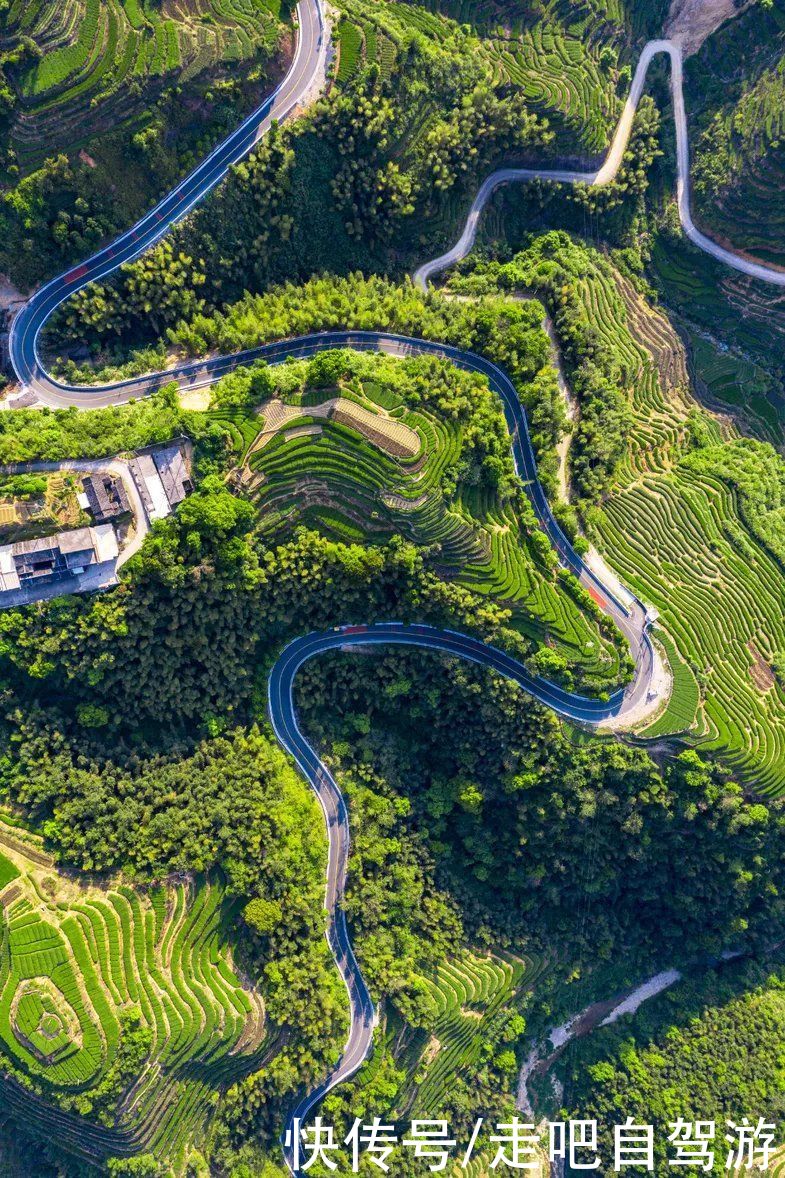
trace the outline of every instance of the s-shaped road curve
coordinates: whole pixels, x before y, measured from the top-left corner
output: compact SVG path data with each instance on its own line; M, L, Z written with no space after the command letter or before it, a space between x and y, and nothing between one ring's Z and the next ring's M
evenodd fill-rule
M38 349L39 337L46 322L57 307L72 295L92 282L105 278L123 264L133 260L163 238L172 226L194 208L226 175L230 168L250 152L275 121L280 122L293 112L318 80L327 50L323 5L324 0L299 0L297 7L297 32L295 53L287 74L276 90L254 111L186 177L132 227L82 264L55 278L37 290L16 314L9 331L9 356L20 383L54 404L77 404L79 389L72 389L70 398L63 396L64 387L52 381L40 359ZM153 386L155 378L148 378L146 392Z
M488 201L498 187L508 183L538 180L603 187L614 181L624 158L638 105L643 92L650 64L654 57L662 53L671 57L671 84L677 148L677 199L680 221L685 234L694 245L720 262L749 276L785 288L785 271L750 260L723 247L700 231L694 224L691 209L690 159L688 129L683 88L683 53L680 43L672 40L654 40L647 43L641 53L626 103L606 159L599 169L591 172L532 168L502 168L490 174L479 188L458 241L447 252L423 264L415 273L414 282L425 290L429 279L466 257L473 247L480 217Z
M386 644L414 645L470 659L509 677L563 716L588 725L618 724L649 701L654 660L645 608L630 596L625 604L579 558L555 521L537 476L525 415L507 375L483 358L439 344L379 333L334 332L270 345L236 356L182 366L176 370L101 387L80 388L61 384L49 376L39 358L38 341L43 326L56 307L77 290L104 277L157 242L175 222L196 205L255 144L274 119L284 119L316 81L326 48L321 0L299 0L297 46L292 66L278 90L161 202L126 233L84 263L37 290L13 321L9 341L11 360L21 382L50 404L95 406L118 403L145 394L173 379L186 388L211 383L240 363L260 356L274 363L292 355L308 356L322 348L344 346L380 349L396 353L427 352L444 354L461 366L484 373L502 400L511 435L516 466L542 524L564 565L574 573L627 636L637 668L632 684L606 702L585 699L529 674L513 657L474 638L421 625L386 624L347 627L298 639L285 649L271 672L268 709L276 735L295 760L320 800L327 824L329 848L326 899L329 920L327 937L350 999L350 1032L342 1057L327 1079L303 1099L287 1121L290 1131L328 1091L357 1071L371 1047L374 1018L373 1005L352 949L342 905L349 850L349 824L345 802L332 776L299 730L293 702L293 681L302 663L329 649ZM472 246L480 213L496 186L510 181L540 179L606 185L616 175L625 151L651 59L660 51L670 54L678 153L678 202L682 224L690 240L717 259L751 276L785 286L785 273L748 261L717 245L695 228L690 212L689 153L683 96L681 49L672 42L656 41L645 46L609 155L601 168L595 173L505 168L490 175L478 193L461 237L451 251L420 268L415 277L423 287L430 276L465 256ZM300 1172L290 1144L285 1157L292 1173Z
M278 89L199 165L132 228L82 264L48 282L31 296L13 319L9 335L9 357L20 382L50 405L99 405L98 396L119 400L148 393L163 380L159 373L134 382L134 393L129 392L129 382L89 390L59 383L49 376L39 357L38 342L45 323L57 307L78 290L105 277L158 242L170 228L206 196L255 145L274 122L288 117L317 81L327 52L323 0L299 0L297 44L291 67ZM677 199L681 225L690 241L715 259L753 278L785 288L785 271L750 260L723 247L696 228L691 211L690 158L687 121L683 89L683 55L681 45L675 40L653 40L644 45L627 100L605 162L593 172L531 168L502 168L489 175L478 190L459 239L449 251L421 265L413 279L424 290L430 278L465 257L472 248L483 209L496 189L509 182L540 180L605 187L614 180L622 163L652 59L662 53L669 55L677 148Z
M327 824L329 848L325 902L330 916L327 939L349 995L351 1019L348 1039L337 1065L320 1085L304 1095L290 1115L282 1138L287 1166L294 1176L302 1173L301 1160L295 1152L296 1131L326 1094L358 1070L371 1050L375 1018L373 1002L353 951L342 906L349 852L349 820L345 800L335 780L299 728L293 697L294 682L300 668L309 660L331 650L350 650L355 647L408 645L459 657L490 668L521 685L527 692L565 717L591 726L624 714L626 694L619 691L606 702L583 698L529 674L521 663L505 652L474 637L425 625L388 622L374 625L350 625L297 638L286 647L273 666L268 685L268 710L275 734L317 794Z
M162 375L185 389L209 385L239 365L261 358L273 364L292 358L306 358L331 347L379 351L395 355L439 355L465 370L483 374L501 401L510 436L514 464L539 521L564 567L572 572L605 613L612 618L629 643L635 662L634 678L627 688L605 701L586 699L530 674L518 660L476 638L426 626L388 623L372 626L350 626L297 639L286 648L273 666L268 686L269 717L279 742L291 754L316 794L324 814L328 836L328 862L325 905L328 915L327 940L350 999L350 1028L346 1046L336 1066L319 1086L305 1095L286 1121L290 1144L284 1154L292 1175L301 1172L292 1150L294 1128L330 1090L355 1073L370 1052L375 1017L373 1003L353 952L342 905L350 847L349 819L345 801L332 775L299 730L293 699L293 683L299 668L308 660L331 649L404 643L465 658L490 668L520 684L535 698L573 721L589 726L604 724L621 727L633 716L637 718L660 705L651 688L656 658L648 632L649 618L645 607L631 595L607 586L576 552L554 516L538 476L526 415L509 375L485 357L448 345L390 333L346 331L326 332L270 344L232 356L194 362ZM110 404L150 391L147 377L103 389L81 390L89 405Z

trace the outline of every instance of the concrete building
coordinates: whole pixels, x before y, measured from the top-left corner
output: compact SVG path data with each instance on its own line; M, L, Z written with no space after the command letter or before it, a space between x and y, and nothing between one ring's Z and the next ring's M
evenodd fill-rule
M4 594L28 596L23 591L32 591L31 601L35 599L34 593L42 586L62 586L63 592L73 588L73 583L94 567L115 563L119 554L117 538L113 526L107 524L64 531L54 535L16 543L0 547L0 604L4 603Z
M193 489L193 484L186 455L180 445L173 445L153 452L152 457L164 488L169 503L172 509L182 502Z
M99 524L122 518L131 514L131 507L122 480L107 473L87 475L82 481L84 496L84 504L82 495L78 496L80 502Z
M0 547L0 594L14 591L19 589L20 585L20 581L13 558L12 549L11 545Z
M182 502L193 489L190 467L190 457L186 444L173 443L162 446L158 446L139 452L128 463L149 518L153 520L167 517L177 505Z

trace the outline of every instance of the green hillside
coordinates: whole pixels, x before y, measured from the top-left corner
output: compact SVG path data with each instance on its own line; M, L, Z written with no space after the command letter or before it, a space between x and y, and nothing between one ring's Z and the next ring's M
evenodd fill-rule
M241 983L232 962L231 930L238 913L218 879L191 879L140 891L121 884L104 888L77 883L60 874L34 846L4 833L9 829L0 825L0 907L0 1050L5 1069L62 1109L101 1122L108 1128L103 1149L111 1148L114 1133L119 1152L125 1152L124 1137L130 1131L136 1152L154 1149L174 1158L205 1137L218 1093L235 1080L261 1066L267 1034L264 1004L260 992ZM100 1147L86 1135L83 1146L88 1157Z
M334 0L326 93L268 136L152 250L66 301L39 342L54 376L92 385L198 359L183 385L151 377L142 396L103 409L45 408L12 388L0 411L0 465L121 456L179 438L191 462L189 495L151 529L110 588L0 610L0 1173L9 1178L284 1178L280 1129L305 1092L327 1081L319 1112L341 1141L352 1125L379 1118L403 1136L414 1119L445 1119L457 1144L442 1172L484 1178L498 1173L490 1133L517 1115L538 1125L545 1154L547 1119L598 1118L603 1152L613 1123L716 1119L785 1116L785 295L690 246L679 223L669 66L657 59L616 179L601 189L540 182L501 186L482 215L472 253L423 292L409 276L454 241L482 178L503 163L588 166L608 148L642 44L665 30L669 0ZM0 0L0 292L4 299L82 258L145 210L267 94L292 59L293 6L261 0ZM724 243L785 267L785 0L745 4L684 66L697 223ZM656 659L628 728L568 721L487 665L413 645L367 642L366 625L418 623L469 634L516 657L529 673L601 701L633 679L632 654L598 594L562 568L513 461L505 414L482 371L454 365L452 347L503 368L526 414L540 484L568 540L621 602L628 588L646 608ZM0 527L10 541L86 521L74 475L2 474ZM345 959L356 960L373 1004L373 1049L350 1079L328 1087L343 1056L355 992ZM329 652L298 665L288 714L270 672L294 638L332 630ZM379 352L324 346L298 360L298 335L365 331L429 341L433 353L384 337ZM282 715L313 747L292 757L275 738ZM408 1176L425 1170L399 1144L389 1168ZM258 350L285 339L292 355L269 366ZM785 1132L778 1128L773 1173L785 1178ZM325 768L344 799L332 817ZM609 1017L633 993L643 1001L635 1013ZM658 1144L654 1173L674 1173ZM481 1120L471 1162L459 1158ZM662 970L673 984L647 999Z
M5 8L0 44L0 158L4 164L0 185L0 269L26 287L97 247L101 241L127 227L259 103L285 66L293 38L284 30L288 11L275 0L99 0L12 0Z
M261 535L278 538L303 522L332 540L379 545L398 535L413 541L441 575L512 611L511 625L529 639L550 647L550 675L563 675L576 684L610 690L626 673L619 646L587 611L585 597L556 575L554 564L543 552L542 534L534 524L530 508L512 482L508 436L499 408L484 382L429 359L398 360L336 352L330 373L338 376L338 388L313 386L315 368L291 364L280 374L288 416L277 429L261 432L257 406L244 415L215 408L209 417L229 430L241 464L237 483L258 509ZM416 449L407 454L394 452L395 426L410 430ZM219 405L244 378L243 371L216 386L214 398ZM347 407L328 417L307 412L329 405L338 393ZM273 400L273 414L283 418L283 402ZM356 406L366 417L352 417L350 409Z
M785 202L783 198L785 161L785 4L777 0L770 6L759 5L710 39L687 68L687 83L695 157L693 166L698 215L708 231L765 261L785 265Z
M782 460L769 445L736 441L734 427L716 421L693 401L684 347L665 317L655 311L600 255L570 241L565 235L550 235L499 272L503 282L524 288L538 282L545 258L560 266L570 281L605 353L615 356L626 377L631 422L624 453L604 501L585 510L587 529L627 585L658 612L660 623L676 647L676 692L653 734L682 729L686 738L721 754L758 788L780 792L785 785L785 696L779 665L785 642L783 623L783 549L780 519L785 475ZM697 712L687 717L684 701L698 702L696 683L701 691Z
M189 0L181 4L110 0L70 0L66 3L14 1L6 15L6 59L24 46L22 61L5 67L18 97L9 137L21 171L27 172L49 154L78 147L101 130L114 130L144 113L168 84L186 85L193 79L231 70L252 59L264 63L276 51L280 32L277 6L250 0Z

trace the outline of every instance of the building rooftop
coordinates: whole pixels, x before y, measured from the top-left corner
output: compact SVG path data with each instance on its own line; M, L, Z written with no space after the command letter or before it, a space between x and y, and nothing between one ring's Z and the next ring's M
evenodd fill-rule
M10 546L0 547L0 592L12 591L18 589L20 585L19 577L14 562Z
M184 500L193 489L193 485L190 472L184 453L179 445L174 445L153 453L153 459L161 479L169 504L174 507Z
M107 523L91 527L85 527L0 547L0 592L16 590L27 583L52 582L78 574L90 566L111 562L119 556L119 546L113 526Z
M63 554L75 554L94 550L94 541L92 535L92 529L87 527L63 532L52 538L57 542L57 546Z
M130 460L129 465L147 513L151 519L163 518L171 513L172 509L182 502L193 489L188 457L185 449L186 443L173 443L168 445L158 446L139 452Z
M171 508L160 476L152 457L149 453L140 453L128 463L138 488L146 510L151 519L163 518L170 514Z
M82 481L88 509L98 524L130 513L131 508L122 480L106 473L88 475Z
M107 523L96 526L90 529L94 539L96 559L99 564L116 559L119 555L119 547L116 533L112 525Z

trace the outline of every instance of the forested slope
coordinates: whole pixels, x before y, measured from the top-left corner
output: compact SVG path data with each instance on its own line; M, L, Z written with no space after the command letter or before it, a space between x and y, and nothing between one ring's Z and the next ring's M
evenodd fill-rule
M398 276L449 236L479 177L502 159L595 154L608 138L640 40L660 31L662 4L542 3L521 14L505 4L345 2L339 15L333 91L303 123L272 135L162 248L64 309L52 342L84 341L89 349L60 358L60 372L85 379L162 366L171 347L190 355L232 351L300 332L353 326L410 333L475 349L508 369L527 411L544 486L582 552L589 538L659 617L655 632L673 674L673 694L638 746L573 730L512 686L475 667L419 653L333 655L310 665L297 686L301 723L345 790L353 832L346 916L380 1014L374 1057L353 1083L331 1094L324 1115L346 1129L356 1115L447 1117L465 1139L475 1118L512 1115L517 1072L537 1036L583 1007L677 964L689 977L679 990L568 1052L558 1066L566 1114L659 1120L675 1115L780 1114L781 963L772 950L783 938L785 671L781 345L785 312L768 289L720 269L687 247L674 219L666 76L654 74L619 181L602 194L538 186L499 194L484 223L480 257L425 297ZM31 1072L44 1099L24 1128L6 1106L0 1165L82 1178L84 1164L57 1149L131 1126L137 1157L112 1160L110 1173L279 1175L278 1130L295 1088L326 1074L345 1037L345 997L323 938L324 839L317 804L273 743L266 721L266 674L284 642L308 629L380 618L426 620L473 632L513 650L535 670L595 694L613 689L630 671L620 640L556 563L512 473L503 423L485 383L442 362L330 353L273 371L257 363L182 403L170 388L142 404L81 414L28 410L1 415L0 461L104 454L188 434L195 446L197 491L150 538L114 593L0 614L0 829L53 861L46 868L7 845L0 860L2 987L22 983L24 1002L0 1004L7 1068ZM767 184L776 189L779 4L708 42L687 82L696 104L699 207L730 239L763 250ZM123 1007L140 1006L131 1041L150 1085L134 1108L117 1107L123 1038L109 1042L83 1090L64 1099L92 1125L54 1131L59 1072L118 1021L111 1007L96 1022L68 982L76 963ZM31 927L61 941L67 1002L23 975L18 948ZM184 1064L180 1125L154 1067L164 1056L161 1016L182 1021L175 1064ZM264 1005L264 1028L235 1041L244 994ZM575 406L568 422L543 311ZM204 1069L204 1030L215 1017L216 1067ZM537 1113L559 1113L545 1083L536 1090ZM739 46L745 55L720 102L717 92ZM752 960L708 970L727 951ZM48 1139L31 1150L19 1142L33 1130ZM85 243L62 232L64 257ZM758 204L746 186L766 173Z
M0 156L4 164L0 195L0 268L24 288L56 272L129 224L170 187L253 108L282 72L294 39L287 27L288 5L241 0L190 0L155 3L148 0L70 0L66 2L11 0L0 14Z
M697 209L701 221L716 237L733 241L739 248L776 265L785 264L785 205L783 201L783 176L785 172L785 125L782 120L785 103L785 5L779 0L769 6L757 6L709 40L687 70L687 88L695 149L694 172Z

